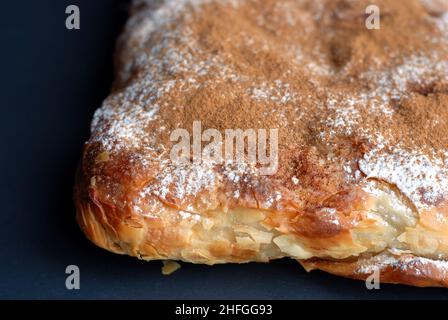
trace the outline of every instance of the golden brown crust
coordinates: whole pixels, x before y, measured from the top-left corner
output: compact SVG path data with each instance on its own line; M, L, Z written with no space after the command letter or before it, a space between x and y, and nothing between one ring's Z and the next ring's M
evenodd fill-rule
M300 261L301 265L308 271L317 269L337 275L360 280L370 280L374 273L378 269L379 281L383 283L405 284L422 287L448 287L448 262L423 258L407 254L398 256L395 256L389 253L384 253L371 257L361 258L355 261L336 261L312 260Z
M351 196L343 195L331 200L332 207L345 207L349 198L352 211L347 215L329 215L325 210L311 212L283 211L274 212L252 207L250 201L238 204L244 209L224 211L219 206L213 215L203 212L198 220L182 217L180 224L169 219L183 211L165 206L159 219L141 216L135 213L118 212L116 207L100 199L96 183L82 181L83 175L78 173L79 179L75 193L78 223L88 238L97 245L115 253L125 253L145 260L162 259L174 259L209 264L230 262L267 261L288 256L297 259L307 270L319 269L332 273L357 279L365 279L373 273L374 267L379 267L382 282L400 283L421 286L447 286L448 263L438 259L423 258L409 254L410 250L422 255L436 258L447 253L448 243L447 231L448 221L440 221L440 214L446 214L446 211L428 212L412 227L404 227L399 231L386 236L391 231L380 225L389 223L383 218L368 216L378 209L372 210L372 202L385 200L366 195ZM383 249L402 251L396 255L384 254ZM345 259L352 259L359 255L359 260L349 262ZM403 242L394 248L393 243L398 240ZM325 259L306 259L314 256L320 256ZM399 201L391 195L387 201ZM185 227L194 232L185 234ZM364 239L377 233L381 236ZM222 232L228 232L221 237L216 235ZM235 222L226 221L227 217ZM206 224L212 225L208 230ZM384 241L390 243L377 244ZM401 219L397 213L396 219Z
M363 28L363 11L370 1L349 2L341 0L261 1L167 1L157 5L136 0L133 14L119 43L117 80L113 91L95 115L92 125L92 136L85 146L77 175L75 190L78 223L88 238L97 245L110 251L149 260L167 259L210 264L232 262L266 261L284 257L296 259L308 269L319 269L347 277L365 279L373 267L380 266L381 281L422 286L447 286L446 261L448 257L448 90L448 32L446 2L412 0L405 5L398 1L376 1L385 14L382 30L370 31ZM201 120L204 128L279 128L279 172L270 176L260 174L258 167L247 164L197 163L180 164L171 162L169 133L178 128L190 129L195 120Z

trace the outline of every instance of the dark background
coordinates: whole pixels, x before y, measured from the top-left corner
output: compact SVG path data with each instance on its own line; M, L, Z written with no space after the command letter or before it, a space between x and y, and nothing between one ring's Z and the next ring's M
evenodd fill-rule
M221 265L213 267L183 263L181 269L170 276L160 275L161 261L146 262L125 256L114 255L96 247L86 240L75 222L75 212L71 196L75 170L83 143L88 138L90 121L93 113L107 95L113 79L112 62L115 40L127 17L127 2L107 0L71 1L60 0L30 1L0 1L0 33L1 37L0 64L1 143L0 242L0 298L16 298L37 299L52 298L75 299L81 298L120 299L206 299L210 298L253 299L281 299L350 298L354 299L399 298L448 298L448 289L420 288L382 284L380 290L367 290L362 282L335 277L318 271L307 274L296 261L284 259L267 264ZM79 5L81 13L81 30L67 30L65 26L65 7L70 4ZM65 267L71 264L79 266L81 273L81 290L67 290L65 286Z

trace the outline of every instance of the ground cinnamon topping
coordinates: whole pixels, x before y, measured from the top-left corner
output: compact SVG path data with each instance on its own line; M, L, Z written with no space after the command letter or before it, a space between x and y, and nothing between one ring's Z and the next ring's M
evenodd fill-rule
M119 43L118 78L112 93L95 115L89 144L97 146L92 152L97 153L108 151L112 158L121 152L131 153L134 165L144 169L157 162L163 165L163 176L158 177L160 184L148 188L146 192L158 191L160 198L175 186L183 189L179 196L194 194L219 182L205 169L188 173L169 167L170 133L177 128L191 129L194 121L201 120L203 129L214 128L223 131L228 128L279 128L279 170L273 178L283 186L299 194L313 194L320 199L360 183L370 177L383 180L394 185L420 209L433 205L448 197L448 9L445 0L406 1L294 0L256 0L242 1L183 0L159 2L137 1L134 7L136 11ZM373 3L381 9L381 30L368 30L365 26L365 8ZM237 169L228 169L225 175L238 174Z

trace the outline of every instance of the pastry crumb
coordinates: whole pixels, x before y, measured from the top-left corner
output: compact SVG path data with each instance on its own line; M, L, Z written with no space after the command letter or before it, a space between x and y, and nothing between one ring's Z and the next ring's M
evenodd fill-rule
M174 261L168 260L162 261L164 263L161 270L163 275L169 275L171 274L180 268L181 266L180 264Z
M106 151L103 152L97 155L95 159L95 163L107 162L110 158L110 156L108 152Z

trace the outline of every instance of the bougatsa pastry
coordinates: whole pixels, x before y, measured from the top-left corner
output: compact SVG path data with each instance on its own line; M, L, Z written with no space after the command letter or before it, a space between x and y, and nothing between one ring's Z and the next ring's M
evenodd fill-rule
M94 115L90 138L85 144L77 175L75 198L79 225L90 240L102 248L146 260L166 259L208 264L260 261L289 257L298 261L308 270L319 269L342 276L365 279L378 269L380 281L421 286L448 286L448 2L444 0L409 1L297 0L151 1L133 1L131 15L117 46L117 76L111 93ZM171 151L176 143L170 137L175 130L182 129L193 136L193 125L199 121L202 132L210 128L223 133L228 129L278 129L278 165L271 174L260 174L260 165L249 162L173 161ZM366 7L373 4L380 9L380 29L366 28Z

